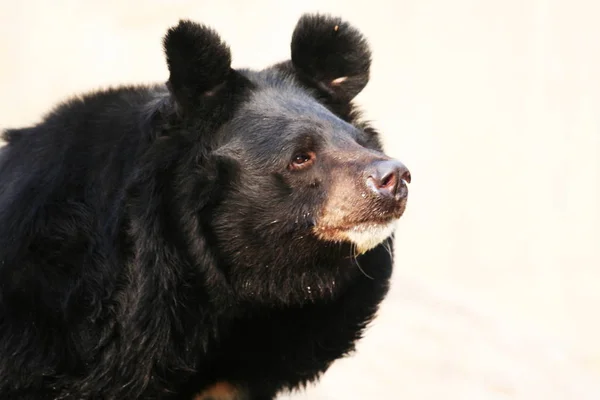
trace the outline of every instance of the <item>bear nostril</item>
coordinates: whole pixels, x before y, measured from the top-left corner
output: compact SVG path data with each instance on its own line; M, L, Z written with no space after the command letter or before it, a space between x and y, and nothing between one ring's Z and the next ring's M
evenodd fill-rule
M386 160L384 161L375 161L369 168L370 172L367 180L367 184L378 196L387 197L406 197L404 195L406 183L410 183L411 178L410 173L406 167L401 162L394 160Z
M384 189L389 189L393 191L395 186L397 185L398 178L397 180L397 178L396 171L391 171L383 177L378 184L379 188Z
M411 183L411 175L409 170L405 167L403 171L401 171L401 174L400 179L401 179L407 183Z

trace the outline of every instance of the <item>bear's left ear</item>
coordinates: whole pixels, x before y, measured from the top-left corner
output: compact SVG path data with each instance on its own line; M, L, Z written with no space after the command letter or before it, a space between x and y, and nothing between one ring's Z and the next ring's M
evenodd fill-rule
M168 30L164 38L163 43L170 75L168 83L169 88L177 103L185 110L192 108L203 100L216 95L232 75L230 49L213 29L187 20L181 20L178 25Z
M371 51L365 38L358 30L339 18L316 14L306 14L301 17L293 33L291 45L291 60L295 70L303 80L307 80L320 91L338 101L349 101L362 91L369 81L371 58Z

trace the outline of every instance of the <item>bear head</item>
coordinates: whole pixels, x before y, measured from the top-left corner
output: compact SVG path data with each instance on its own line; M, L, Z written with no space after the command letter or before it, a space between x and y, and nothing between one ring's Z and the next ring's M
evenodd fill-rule
M364 36L345 21L325 15L305 15L298 22L291 41L291 59L259 71L232 68L230 49L211 28L188 21L182 21L165 35L164 44L170 76L168 81L170 112L162 116L160 146L150 153L157 171L173 167L175 178L164 184L173 188L178 203L171 205L182 226L189 253L198 265L210 264L235 299L248 302L298 303L335 296L337 290L359 273L360 257L379 246L388 246L391 258L390 239L396 222L404 212L410 173L404 165L384 154L377 132L361 119L351 102L369 81L371 54ZM171 154L170 163L156 160ZM149 211L148 203L140 203L140 210Z

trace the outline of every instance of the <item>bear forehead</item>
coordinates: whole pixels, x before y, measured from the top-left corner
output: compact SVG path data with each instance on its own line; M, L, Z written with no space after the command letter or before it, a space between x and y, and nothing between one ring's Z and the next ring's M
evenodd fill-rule
M278 130L280 135L292 136L308 132L325 134L332 139L338 136L355 136L359 133L356 127L340 118L332 112L304 89L285 77L282 77L278 80L253 80L255 86L250 92L246 100L239 109L233 121L234 125L246 131L253 131L253 127L259 130L265 129Z
M256 144L260 144L264 141L270 142L269 146L275 146L304 137L309 136L322 142L344 142L350 139L355 139L359 134L357 128L334 114L310 95L292 90L270 87L255 89L233 121L234 130L243 135L239 139L249 139Z
M244 75L254 84L254 88L251 92L248 102L244 105L242 115L247 115L263 117L302 118L339 123L343 122L308 92L297 83L293 78L282 72L269 69L260 71L244 71Z
M260 120L277 119L283 121L290 121L323 127L333 125L340 127L344 126L343 121L336 116L319 103L313 98L308 95L278 88L267 87L253 91L249 99L244 105L239 114L240 116Z

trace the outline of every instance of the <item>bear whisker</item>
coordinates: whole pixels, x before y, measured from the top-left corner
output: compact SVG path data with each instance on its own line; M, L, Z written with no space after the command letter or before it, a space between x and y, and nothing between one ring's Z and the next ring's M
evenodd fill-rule
M359 252L358 254L357 245L353 243L352 244L351 248L352 256L353 260L360 271L364 276L372 280L374 280L374 278L367 274L361 266L358 260Z

